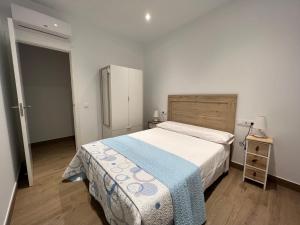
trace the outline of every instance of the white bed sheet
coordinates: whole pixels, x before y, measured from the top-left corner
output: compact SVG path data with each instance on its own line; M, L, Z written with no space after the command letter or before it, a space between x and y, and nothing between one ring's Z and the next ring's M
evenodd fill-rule
M201 172L202 182L204 189L208 187L221 175L225 172L226 168L226 159L228 159L229 153L229 146L215 143L204 140L194 137L183 134L178 133L160 128L155 128L131 134L129 135L135 138L174 154L187 160L193 163L199 167Z

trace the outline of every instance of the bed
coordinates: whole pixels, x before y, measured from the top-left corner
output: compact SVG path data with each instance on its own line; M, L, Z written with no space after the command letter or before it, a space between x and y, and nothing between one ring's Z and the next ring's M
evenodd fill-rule
M134 158L141 152L135 152L132 158L119 149L113 144L123 140L129 141L143 149L151 149L140 154L146 154L162 150L159 154L163 155L167 165L169 158L174 157L176 161L171 161L179 164L174 166L178 173L191 164L196 167L202 185L194 182L195 178L188 180L194 184L188 188L201 193L193 196L199 197L204 202L202 192L224 173L229 170L230 145L234 139L229 135L234 132L237 95L174 95L168 97L168 122L163 123L156 128L131 134L125 137L117 137L111 140L102 140L84 145L77 153L64 173L63 179L78 180L78 177L86 177L89 181L89 192L103 207L107 221L111 224L125 225L186 224L201 224L205 222L205 209L204 205L198 207L197 223L182 217L188 217L188 213L192 210L191 217L195 216L192 209L187 211L185 202L179 206L175 204L174 195L170 188L161 178L155 174L160 173L163 177L167 171L159 171L152 173L150 168L141 166ZM224 137L229 138L224 142L220 142L220 137ZM154 158L153 164L161 159ZM220 135L215 139L215 132ZM200 137L198 127L205 127L200 129Z

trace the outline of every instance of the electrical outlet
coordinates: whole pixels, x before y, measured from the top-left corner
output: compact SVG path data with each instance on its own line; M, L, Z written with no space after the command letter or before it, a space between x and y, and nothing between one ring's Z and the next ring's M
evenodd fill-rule
M167 119L167 112L165 111L161 111L161 119L162 121L166 121Z
M254 122L250 120L239 120L237 123L238 126L245 127L250 127L251 126L251 122L252 123Z

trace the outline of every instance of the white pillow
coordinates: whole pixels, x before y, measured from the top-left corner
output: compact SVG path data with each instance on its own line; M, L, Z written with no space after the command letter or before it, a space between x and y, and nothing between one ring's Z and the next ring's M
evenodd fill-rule
M196 137L209 141L221 144L230 144L232 143L234 139L234 135L230 133L222 131L192 125L171 121L167 121L162 123L157 124L157 127L168 130Z

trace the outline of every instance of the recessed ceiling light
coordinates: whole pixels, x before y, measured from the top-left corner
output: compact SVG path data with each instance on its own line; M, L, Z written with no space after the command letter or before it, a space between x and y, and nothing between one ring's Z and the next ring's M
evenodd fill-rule
M150 13L146 13L145 17L146 21L150 21L151 20L151 16Z
M54 26L57 27L58 27L58 24L55 23Z

